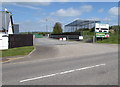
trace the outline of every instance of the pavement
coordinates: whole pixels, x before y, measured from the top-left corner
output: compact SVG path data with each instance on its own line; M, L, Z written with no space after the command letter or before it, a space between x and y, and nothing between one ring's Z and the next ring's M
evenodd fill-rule
M106 44L99 44L87 43L72 41L61 41L45 38L41 38L43 39L36 39L34 40L34 44L37 48L30 54L20 59L18 59L4 63L3 62L2 69L2 84L5 85L117 85L118 83L118 45Z

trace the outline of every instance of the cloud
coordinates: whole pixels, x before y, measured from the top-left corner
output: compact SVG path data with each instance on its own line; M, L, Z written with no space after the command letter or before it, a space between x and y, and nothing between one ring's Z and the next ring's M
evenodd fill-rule
M86 1L88 0L43 0L45 1L41 0L4 0L4 2L78 2L83 1L81 2Z
M52 2L54 0L43 0L45 1L41 0L4 0L4 2Z
M43 6L47 6L51 4L50 2L39 2L39 4Z
M24 21L18 22L16 23L19 23L20 27L20 32L28 32L33 31L46 32L46 25L47 23L48 29L47 27L47 31L50 31L50 33L53 29L54 24L58 21L59 21L59 19L50 17L46 17L44 18L39 18L36 20L29 20L29 19ZM46 22L46 18L48 21Z
M118 14L118 7L113 7L109 9L108 13L111 15L117 16Z
M15 2L10 4L20 7L23 7L36 10L39 10L42 9L38 7L41 6L46 6L50 5L50 2Z
M44 2L88 2L88 0L44 0ZM2 0L5 2L43 2L43 0ZM119 2L119 0L89 0L89 2Z
M37 31L42 31L42 32L46 30L44 30L45 28L45 22L44 25L41 21L42 25L40 25L40 22L36 21L33 22L32 20L25 20L27 21L19 22L20 28L20 32L24 32Z
M104 9L102 8L97 11L100 13L104 12Z
M93 7L90 5L85 5L81 6L81 7L77 9L71 8L64 9L60 9L55 12L52 12L51 15L62 16L66 16L64 17L69 16L75 17L73 16L79 16L83 13L86 12L90 12L91 11Z
M79 16L81 14L79 10L71 8L67 8L69 9L60 9L56 12L51 14L53 14L59 16Z
M19 7L23 7L36 10L40 9L42 9L36 6L33 5L35 4L31 5L30 3L14 3L12 4Z
M89 19L86 20L91 20L102 21L107 22L110 21L108 22L112 21L112 19L107 17L103 18L93 17Z
M81 12L89 12L93 9L92 5L84 5L79 8L83 11Z

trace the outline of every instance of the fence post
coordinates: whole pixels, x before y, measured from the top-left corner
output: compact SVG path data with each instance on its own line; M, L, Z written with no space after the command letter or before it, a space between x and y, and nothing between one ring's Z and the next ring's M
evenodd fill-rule
M67 40L69 40L69 37L67 35Z
M95 36L93 36L93 43L95 43Z

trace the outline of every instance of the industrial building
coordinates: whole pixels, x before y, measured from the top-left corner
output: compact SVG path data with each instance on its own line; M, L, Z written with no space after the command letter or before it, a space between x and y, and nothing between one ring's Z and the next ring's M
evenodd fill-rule
M100 23L100 21L92 20L83 20L77 19L79 20L76 20L66 25L65 26L64 32L75 32L76 30L88 28L89 29L93 28L95 25L95 23Z
M12 14L10 12L6 11L0 11L0 17L1 23L0 24L1 28L0 26L0 32L2 33L6 33L6 34L11 33L7 31L10 30L13 34L14 30L13 31L14 27L13 29L13 23ZM12 30L9 29L10 27L11 29Z
M13 24L14 30L14 34L19 34L19 24Z

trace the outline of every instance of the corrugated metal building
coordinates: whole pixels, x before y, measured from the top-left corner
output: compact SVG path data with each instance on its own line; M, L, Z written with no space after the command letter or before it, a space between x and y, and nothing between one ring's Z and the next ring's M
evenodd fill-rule
M13 24L14 28L14 34L19 34L19 24Z

